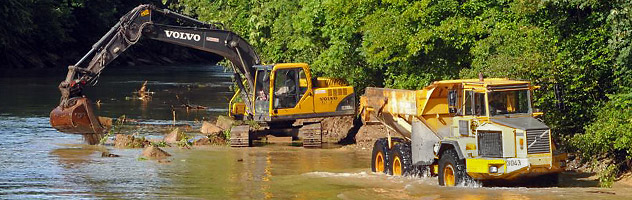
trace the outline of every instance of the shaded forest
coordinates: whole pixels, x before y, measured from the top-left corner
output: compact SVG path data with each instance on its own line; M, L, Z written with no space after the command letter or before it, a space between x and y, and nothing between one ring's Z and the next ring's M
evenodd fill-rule
M256 49L265 63L294 62L309 62L317 75L345 78L361 92L366 86L418 89L436 80L476 77L480 71L487 77L503 77L533 81L543 87L535 92L535 107L545 112L544 121L553 128L557 142L566 151L579 153L586 163L607 162L608 166L600 175L605 184L632 167L632 22L632 3L628 0L347 0L181 0L177 1L71 0L64 1L42 0L6 0L0 3L1 14L4 20L0 21L0 48L3 67L39 68L64 66L74 62L123 14L140 3L152 3L170 8L205 21L222 23L248 40ZM133 59L134 55L123 59Z
M6 76L19 75L23 72L37 73L43 71L66 71L67 66L75 63L118 21L120 17L138 5L147 3L162 6L162 2L158 0L2 0L0 4L0 16L4 19L0 21L0 72L4 72ZM185 63L215 63L221 58L201 52L152 40L145 40L131 48L115 61L111 66L118 66Z

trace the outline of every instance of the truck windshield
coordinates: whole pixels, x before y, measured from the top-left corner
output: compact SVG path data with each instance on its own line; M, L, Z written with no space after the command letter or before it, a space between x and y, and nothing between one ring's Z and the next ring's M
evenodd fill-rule
M489 109L490 115L502 115L507 114L526 113L530 113L530 107L529 90L517 90L515 91L505 91L489 92L488 96L489 100Z

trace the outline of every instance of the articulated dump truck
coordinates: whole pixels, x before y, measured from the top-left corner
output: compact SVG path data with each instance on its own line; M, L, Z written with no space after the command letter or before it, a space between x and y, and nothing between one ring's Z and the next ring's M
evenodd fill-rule
M428 169L432 175L438 175L439 185L452 186L458 185L472 179L476 181L501 180L514 180L524 178L535 178L549 184L557 184L558 174L564 170L566 157L566 153L558 153L552 140L550 128L535 117L543 114L532 110L532 91L537 88L529 82L495 78L488 79L475 79L438 81L420 90L407 90L380 88L367 88L364 95L360 98L360 114L364 123L378 122L385 125L391 132L398 133L400 137L391 137L381 138L376 141L373 148L371 168L375 172L381 172L394 175L407 175L418 169Z

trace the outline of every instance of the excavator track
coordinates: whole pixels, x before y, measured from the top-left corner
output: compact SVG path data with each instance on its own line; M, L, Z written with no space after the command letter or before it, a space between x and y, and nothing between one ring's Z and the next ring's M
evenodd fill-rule
M238 125L240 126L235 126L231 128L230 141L230 146L233 147L249 147L250 145L250 129L249 125Z
M312 124L306 124L302 126L299 130L299 137L302 138L303 143L303 147L322 147L322 128L321 123L314 123Z

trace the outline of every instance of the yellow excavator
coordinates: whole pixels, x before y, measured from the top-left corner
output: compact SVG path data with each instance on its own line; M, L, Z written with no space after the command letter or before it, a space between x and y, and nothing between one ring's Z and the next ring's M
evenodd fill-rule
M302 139L304 146L320 146L322 141L322 129L319 123L307 124L293 124L297 119L351 115L355 114L355 95L353 87L338 79L313 77L307 63L288 63L269 65L261 65L259 57L252 46L240 36L226 29L224 25L219 23L208 23L165 9L159 9L152 5L140 5L129 12L98 41L92 46L91 50L75 64L70 66L66 78L58 85L61 92L60 104L50 114L50 122L53 127L62 132L74 134L82 134L89 144L96 144L107 130L94 113L90 101L82 92L84 87L95 84L105 66L143 37L192 48L219 55L229 60L234 73L235 82L238 88L229 105L231 116L253 120L267 126L255 131L246 125L233 127L231 131L231 146L250 146L253 139L277 132L276 130L296 129L299 131L281 131L295 138ZM169 20L179 22L175 25L158 23ZM241 101L237 102L239 96Z

